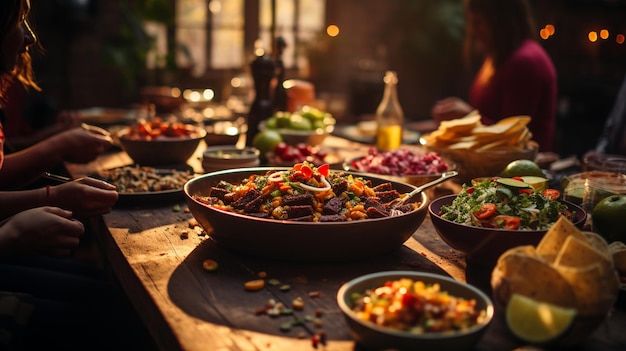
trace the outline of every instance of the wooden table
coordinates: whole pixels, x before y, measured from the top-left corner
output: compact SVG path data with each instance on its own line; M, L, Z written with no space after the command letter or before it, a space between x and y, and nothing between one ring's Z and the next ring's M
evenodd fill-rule
M489 293L489 272L466 265L463 255L447 246L437 235L429 218L401 248L390 254L358 262L307 264L264 260L238 254L219 247L204 233L199 233L188 227L192 216L186 210L183 197L172 202L131 208L116 208L109 214L93 219L91 223L105 258L148 327L158 346L163 350L312 350L311 336L324 332L327 338L327 345L319 349L343 351L364 349L352 341L348 328L336 304L336 293L341 284L362 274L386 270L411 270L431 272L452 276L457 280L472 283ZM626 315L622 307L615 309L608 320L580 349L587 350L626 350ZM476 350L521 350L526 348L511 338L499 315L477 346ZM120 166L133 163L123 151L106 153L96 161L87 165L66 165L72 176L91 174L96 170ZM291 316L272 317L254 313L272 300L290 305L295 298L303 298L304 310ZM339 150L348 157L362 155L368 147L332 136L324 142L327 147ZM261 273L279 283L256 292L244 291L244 283L258 278ZM459 186L449 181L434 190L431 196L457 191ZM205 259L213 259L220 265L214 272L203 271L202 264ZM304 322L288 330L281 330L281 325L296 318ZM199 172L201 147L189 162ZM289 290L280 289L288 284Z

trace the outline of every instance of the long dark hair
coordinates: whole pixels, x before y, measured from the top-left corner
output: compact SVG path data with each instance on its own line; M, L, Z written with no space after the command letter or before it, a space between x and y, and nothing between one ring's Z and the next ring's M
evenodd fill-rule
M537 39L535 20L532 15L530 6L527 0L465 0L466 12L482 15L492 36L492 46L486 54L491 56L496 67L501 63L526 39ZM465 51L466 57L470 62L475 56L475 44L476 38L468 21L465 43Z
M10 84L15 84L15 79L23 85L37 90L41 90L36 83L32 67L32 60L28 49L26 51L19 56L15 67L3 67L3 63L0 59L0 103L4 104L6 97L6 91ZM0 3L0 48L2 48L7 35L25 20L29 14L29 10L26 0L2 0Z

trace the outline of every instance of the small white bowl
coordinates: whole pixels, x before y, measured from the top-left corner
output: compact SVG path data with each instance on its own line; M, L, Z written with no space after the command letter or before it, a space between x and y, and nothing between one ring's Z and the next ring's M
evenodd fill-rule
M227 169L255 167L260 164L260 151L256 148L252 147L238 148L233 145L219 145L208 147L203 153L202 167L208 173Z

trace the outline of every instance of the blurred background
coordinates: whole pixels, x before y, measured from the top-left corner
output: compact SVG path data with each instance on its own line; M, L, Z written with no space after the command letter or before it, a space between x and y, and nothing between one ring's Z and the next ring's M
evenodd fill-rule
M269 56L276 55L275 38L282 37L287 45L281 55L285 68L285 78L305 80L314 84L316 100L335 116L339 124L350 124L371 117L382 97L384 72L389 69L398 71L398 94L407 122L429 120L431 107L438 99L452 95L466 97L472 73L464 70L461 54L464 31L464 14L461 0L70 0L31 0L35 25L45 52L34 57L35 71L43 92L29 95L26 102L31 109L42 104L64 109L82 109L96 106L125 108L143 100L157 87L176 87L182 89L211 90L211 100L245 116L254 93L249 63L262 52ZM626 0L533 0L532 4L542 43L554 61L559 79L558 133L555 151L561 155L580 155L594 146L626 72Z

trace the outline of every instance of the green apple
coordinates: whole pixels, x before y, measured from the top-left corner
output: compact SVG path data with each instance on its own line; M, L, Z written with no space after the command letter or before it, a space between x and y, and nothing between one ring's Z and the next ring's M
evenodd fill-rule
M592 212L592 225L595 231L602 236L609 242L618 241L626 242L626 194L619 194L615 195L611 195L599 201L595 206Z

